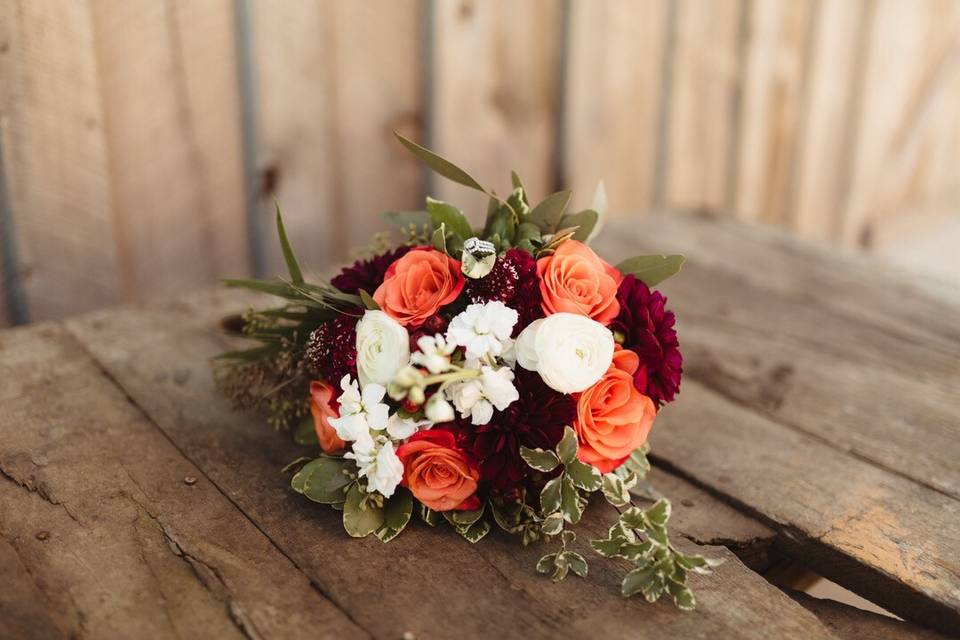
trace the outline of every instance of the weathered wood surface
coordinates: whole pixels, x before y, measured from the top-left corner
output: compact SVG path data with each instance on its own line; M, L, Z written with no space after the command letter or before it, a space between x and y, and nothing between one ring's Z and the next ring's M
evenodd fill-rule
M843 640L944 640L949 636L883 615L860 609L830 600L815 598L799 592L789 594L800 604L817 615L836 636Z
M570 579L555 587L531 570L542 548L525 549L497 533L476 546L417 522L392 544L348 539L336 513L293 494L279 468L305 451L254 416L235 414L213 390L208 358L232 343L218 331L218 317L252 300L235 292L214 292L151 307L112 310L61 323L0 333L0 566L10 585L0 596L0 636L25 637L204 634L215 637L398 636L521 637L843 637L749 569L763 570L771 546L906 618L955 632L960 586L956 460L960 453L949 437L958 409L948 390L958 388L956 306L887 275L872 281L869 266L828 257L760 231L698 218L653 216L628 231L611 223L603 250L612 258L650 248L648 237L662 238L657 249L688 251L691 262L664 289L678 313L688 370L680 400L662 413L653 434L656 468L650 481L675 502L674 532L710 553L729 557L716 576L695 582L700 607L692 615L619 597L616 587L623 568L595 559L587 580ZM610 514L597 504L582 527L581 542L603 529Z

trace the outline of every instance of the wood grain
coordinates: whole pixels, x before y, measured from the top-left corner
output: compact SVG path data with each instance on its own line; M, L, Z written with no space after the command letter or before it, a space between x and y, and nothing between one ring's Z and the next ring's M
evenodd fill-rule
M117 303L121 297L121 265L118 256L101 90L94 50L94 31L86 2L60 3L52 0L4 2L0 8L0 145L19 248L26 299L32 319L53 318Z
M285 461L305 451L265 427L255 416L230 414L225 402L214 395L205 358L226 346L216 329L216 318L243 300L218 293L206 299L198 297L164 309L114 312L70 322L70 329L95 355L122 387L212 480L225 488L246 513L327 593L375 636L395 636L406 629L416 635L521 637L529 634L576 638L586 633L615 637L659 637L671 633L684 637L743 637L756 632L784 637L829 637L814 618L799 614L784 595L741 565L731 554L715 577L695 584L701 606L692 614L680 614L665 602L655 606L617 596L620 569L595 560L588 580L570 580L554 587L530 570L543 548L521 549L514 539L496 534L474 547L444 531L417 523L387 547L376 540L348 540L336 513L291 494L287 478L275 472ZM726 531L725 518L717 518L715 532L721 538L766 534L738 518ZM583 537L603 530L610 515L593 509ZM389 571L390 581L356 579L358 570L377 577ZM191 383L176 385L171 377L179 369ZM722 553L717 547L705 552Z
M6 382L0 391L0 435L5 443L0 458L0 561L12 568L13 584L20 591L39 592L39 600L27 600L16 607L19 616L1 624L18 624L24 633L4 637L37 637L52 625L70 637L215 637L220 638L363 637L367 635L336 609L245 515L166 439L94 363L82 346L59 326L42 324L0 335L0 374Z
M664 60L668 35L668 3L664 0L597 2L574 0L570 5L568 53L564 101L563 188L574 191L571 207L577 210L589 207L599 180L603 180L612 214L638 213L652 206L655 189L658 134L662 119L661 104Z
M560 44L560 3L548 0L514 3L498 0L479 2L475 0L438 0L433 3L432 82L430 141L436 151L463 167L483 185L502 194L511 191L510 170L517 170L533 200L538 202L554 190L555 156ZM432 196L457 203L476 226L482 223L487 204L487 197L438 177L432 184Z
M791 592L791 597L814 614L841 640L945 640L948 636L919 626L829 600L813 598L803 593Z

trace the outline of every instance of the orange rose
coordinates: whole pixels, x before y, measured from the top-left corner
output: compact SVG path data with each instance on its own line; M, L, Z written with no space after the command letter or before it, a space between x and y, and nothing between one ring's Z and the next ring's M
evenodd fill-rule
M639 366L639 358L633 351L622 349L618 346L609 369L602 379L579 395L577 408L578 416L574 426L578 434L580 445L578 455L581 461L592 465L604 473L611 471L624 462L634 450L645 442L653 424L656 413L652 400L637 390L634 384L634 374Z
M479 498L475 495L479 478L479 471L472 465L463 451L457 448L453 434L444 429L417 432L395 452L404 465L404 476L401 484L407 487L420 502L435 511L472 510L480 507Z
M339 412L333 409L332 404L334 393L333 387L323 381L312 381L310 387L310 410L313 417L316 432L321 449L328 454L345 449L346 443L338 436L336 431L329 423L329 418L339 418Z
M597 256L587 245L575 240L566 240L552 256L537 260L537 272L540 279L540 289L542 296L542 308L547 315L559 312L568 312L586 316L606 326L618 315L620 307L616 297L619 285L623 278L620 272Z
M393 263L386 272L384 281L372 295L383 311L402 325L416 328L437 312L439 308L454 301L463 289L465 281L459 261L431 248L419 247L410 251Z

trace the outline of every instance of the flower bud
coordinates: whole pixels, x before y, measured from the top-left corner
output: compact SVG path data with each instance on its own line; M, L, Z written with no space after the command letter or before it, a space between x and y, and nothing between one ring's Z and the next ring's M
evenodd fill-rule
M425 412L427 419L435 423L441 423L453 421L455 416L453 407L439 392L430 398L425 407Z

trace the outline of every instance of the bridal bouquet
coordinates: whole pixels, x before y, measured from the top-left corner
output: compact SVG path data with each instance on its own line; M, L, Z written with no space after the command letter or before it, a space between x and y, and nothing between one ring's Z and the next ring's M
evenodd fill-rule
M305 281L277 211L278 236L290 275L286 280L226 280L228 285L270 293L284 300L275 308L250 310L237 325L260 346L221 355L217 381L240 409L266 409L273 426L293 429L298 442L319 446L320 455L292 462L292 488L307 498L340 511L347 533L358 538L373 534L385 542L400 534L415 512L430 526L444 525L474 543L498 526L527 544L543 539L555 541L558 550L542 556L535 569L560 581L571 572L584 577L589 569L570 527L579 523L590 495L599 491L618 513L605 538L589 541L599 555L626 560L635 567L623 578L623 595L641 594L652 603L667 593L681 609L693 608L695 599L685 580L689 572L709 573L716 561L676 550L666 534L671 503L662 498L644 509L631 503L648 469L646 441L660 407L673 400L679 389L682 359L667 298L651 288L680 269L683 256L640 255L612 266L589 247L600 216L597 209L566 213L570 192L558 192L532 206L519 178L513 173L513 190L506 199L486 190L462 169L399 135L403 145L441 176L490 195L485 225L476 229L455 205L427 198L425 211L386 213L403 237L395 246L376 236L370 256L344 269L327 284Z

